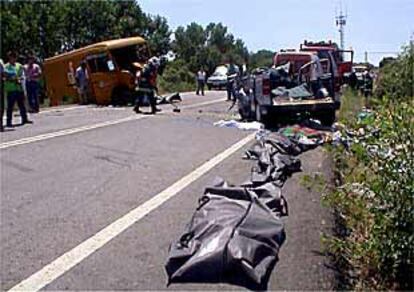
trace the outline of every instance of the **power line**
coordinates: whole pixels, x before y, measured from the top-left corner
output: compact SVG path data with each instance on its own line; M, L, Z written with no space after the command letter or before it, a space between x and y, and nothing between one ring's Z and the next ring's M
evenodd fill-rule
M396 54L396 55L400 53L401 52L395 51L366 51L366 53L371 54Z

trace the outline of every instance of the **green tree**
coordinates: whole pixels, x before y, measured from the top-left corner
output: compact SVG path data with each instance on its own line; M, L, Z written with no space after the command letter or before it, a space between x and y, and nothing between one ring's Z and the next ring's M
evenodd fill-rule
M259 50L259 51L253 54L251 54L249 62L250 68L255 69L253 68L266 67L270 67L273 63L274 52L269 50Z
M165 19L155 17L151 19L143 12L138 4L133 0L117 1L113 0L99 1L90 1L82 0L76 1L64 0L48 1L44 0L36 1L17 1L5 0L0 2L1 8L1 54L4 59L7 50L16 50L21 53L31 50L38 54L42 59L50 56L97 42L110 39L141 35L148 31L145 27L152 23L156 24L151 31L156 37L156 46L165 48L165 40L169 37L167 24Z
M205 67L209 73L212 73L216 66L227 62L231 59L240 64L247 63L249 55L248 51L243 41L239 39L235 40L234 36L227 31L227 27L220 23L211 23L205 28L196 23L192 23L185 27L178 27L175 33L175 40L173 44L173 50L177 53L180 58L186 62L188 68L194 73L201 67Z
M395 61L386 63L380 70L375 92L378 97L382 99L397 100L411 100L414 95L414 42L412 41L410 45L405 47L403 51Z
M168 24L166 18L156 15L158 16L147 16L145 32L144 36L146 37L149 43L151 51L154 55L161 55L167 53L171 48L170 43L171 31Z

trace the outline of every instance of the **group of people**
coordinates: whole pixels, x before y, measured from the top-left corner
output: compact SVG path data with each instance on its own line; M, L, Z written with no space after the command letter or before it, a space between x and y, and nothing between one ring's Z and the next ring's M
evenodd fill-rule
M368 108L369 105L369 99L370 97L373 93L373 89L375 76L371 71L367 70L363 72L359 80L356 73L354 69L349 77L349 81L348 82L351 88L355 90L359 90L361 94L365 97L365 103Z
M6 64L0 58L0 79L1 86L0 90L1 98L0 121L0 131L4 131L4 127L13 127L13 115L14 105L17 103L20 112L21 120L21 124L29 124L33 123L28 117L25 100L27 98L30 113L35 113L39 112L39 103L40 79L42 74L41 67L36 63L36 59L33 54L29 54L27 58L27 63L23 65L17 61L17 54L14 52L8 52L7 57L8 59ZM7 100L6 121L6 125L3 124L3 118L6 100Z

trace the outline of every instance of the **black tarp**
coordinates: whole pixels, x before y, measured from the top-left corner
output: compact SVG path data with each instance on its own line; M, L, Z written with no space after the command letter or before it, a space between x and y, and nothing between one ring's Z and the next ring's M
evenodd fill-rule
M222 180L215 183L213 187L206 188L197 208L183 235L170 246L169 256L166 266L169 284L180 282L219 283L224 282L243 286L252 289L266 289L269 277L278 259L278 252L285 239L284 225L280 217L288 215L288 206L282 194L282 187L289 176L301 169L301 164L299 159L295 157L303 151L296 142L279 133L271 132L256 135L256 143L246 151L246 158L257 161L252 168L250 180L238 186L231 186Z
M213 187L206 188L205 193L200 200L199 205L184 233L176 243L172 243L166 268L170 283L175 282L197 282L210 283L225 282L239 285L254 289L266 289L269 276L278 259L279 248L286 238L282 221L266 204L275 207L283 205L283 200L277 188L250 189L239 187L232 187L223 182ZM263 195L263 203L258 195Z

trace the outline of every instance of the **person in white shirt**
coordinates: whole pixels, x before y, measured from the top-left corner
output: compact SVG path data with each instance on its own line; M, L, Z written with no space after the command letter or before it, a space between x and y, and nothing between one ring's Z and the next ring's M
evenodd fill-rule
M322 68L322 66L319 59L315 56L312 56L312 63L310 67L310 83L313 94L316 95L318 91L321 87L321 77L323 73Z
M206 77L206 73L202 67L197 73L196 75L197 83L197 88L196 93L198 96L201 90L201 93L204 97L204 89Z

